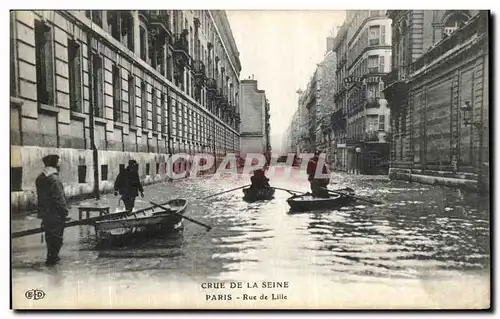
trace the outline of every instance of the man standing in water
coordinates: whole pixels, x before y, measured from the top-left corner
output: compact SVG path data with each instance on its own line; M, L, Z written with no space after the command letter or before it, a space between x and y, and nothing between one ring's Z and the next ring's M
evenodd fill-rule
M308 163L307 169L308 179L309 180L312 194L314 197L327 198L330 196L326 188L330 181L329 179L323 178L316 178L315 176L318 164L320 151L316 151L312 159ZM328 174L328 166L324 163L320 174Z
M47 249L47 254L46 265L50 266L58 263L60 259L59 254L61 248L63 244L63 237L65 221L68 215L68 208L64 192L64 188L59 175L59 155L49 155L42 158L45 167L40 175L36 178L36 187L38 199L38 218L42 219L42 228L44 229Z
M135 199L138 195L139 191L144 198L143 188L138 175L138 163L134 160L130 160L127 168L120 172L116 179L114 186L115 192L115 197L119 193L127 211L131 212L135 205Z

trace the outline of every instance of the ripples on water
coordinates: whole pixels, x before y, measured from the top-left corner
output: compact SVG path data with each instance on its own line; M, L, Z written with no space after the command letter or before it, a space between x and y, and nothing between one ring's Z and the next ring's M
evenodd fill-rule
M286 200L289 194L278 190L273 201L250 204L243 202L241 190L204 200L198 198L247 184L250 178L188 180L149 186L146 191L149 200L163 202L171 198L182 197L190 200L186 215L214 227L210 232L186 220L183 233L132 247L96 251L94 247L93 230L85 226L70 228L66 230L60 270L67 273L110 274L116 277L132 279L142 276L158 276L175 275L192 277L228 279L241 278L253 274L264 279L273 273L296 275L311 273L326 280L347 281L369 280L379 278L418 278L431 275L436 276L447 271L488 270L489 258L489 210L487 199L482 200L458 190L403 182L389 181L385 178L362 177L336 174L333 180L337 183L335 187L353 187L358 195L375 198L387 204L375 205L363 202L335 211L317 212L289 215ZM39 235L13 240L15 275L24 276L44 269L43 264L45 249ZM309 190L307 180L290 182L277 177L271 180L271 185L303 191ZM137 206L144 207L148 202L142 199ZM26 227L34 222L22 221L20 225Z

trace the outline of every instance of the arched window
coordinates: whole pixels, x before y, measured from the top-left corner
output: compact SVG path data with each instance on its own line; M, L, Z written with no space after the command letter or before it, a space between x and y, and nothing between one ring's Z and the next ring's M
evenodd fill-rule
M447 37L449 36L458 29L463 26L470 17L465 13L461 11L457 11L459 12L452 12L445 15L443 19L443 37Z

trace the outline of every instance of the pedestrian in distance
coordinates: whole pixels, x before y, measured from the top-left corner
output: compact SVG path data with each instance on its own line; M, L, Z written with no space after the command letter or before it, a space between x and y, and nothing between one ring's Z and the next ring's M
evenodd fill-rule
M135 200L140 191L141 197L144 197L143 188L139 178L138 171L138 163L134 160L130 160L127 168L120 172L115 181L114 186L114 194L116 197L119 193L127 211L130 212L132 211L135 205Z
M45 230L45 237L47 252L46 265L51 266L57 264L60 260L59 254L63 244L63 237L66 219L67 219L69 207L67 203L62 182L59 176L59 161L60 159L58 155L47 155L42 160L45 167L35 181L38 200L38 218L42 219L42 224L41 228Z

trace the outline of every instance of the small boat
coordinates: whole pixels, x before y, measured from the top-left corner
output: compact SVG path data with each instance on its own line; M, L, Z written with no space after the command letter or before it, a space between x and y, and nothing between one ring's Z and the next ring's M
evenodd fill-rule
M252 202L264 200L270 200L274 198L275 189L271 187L268 187L257 189L249 187L243 189L244 196L243 198L245 201Z
M298 195L294 195L287 199L287 203L288 203L290 207L292 212L300 212L318 210L333 210L350 204L355 200L351 197L355 194L353 189L349 188L345 188L343 189L339 189L334 191L345 194L331 194L330 197L326 198L313 197L311 193L309 193Z
M139 239L147 239L161 235L166 235L182 228L183 226L181 215L184 213L189 202L184 199L174 199L163 205L170 210L152 207L137 213L133 212L129 213L128 216L100 221L96 221L94 224L98 245L121 245Z

